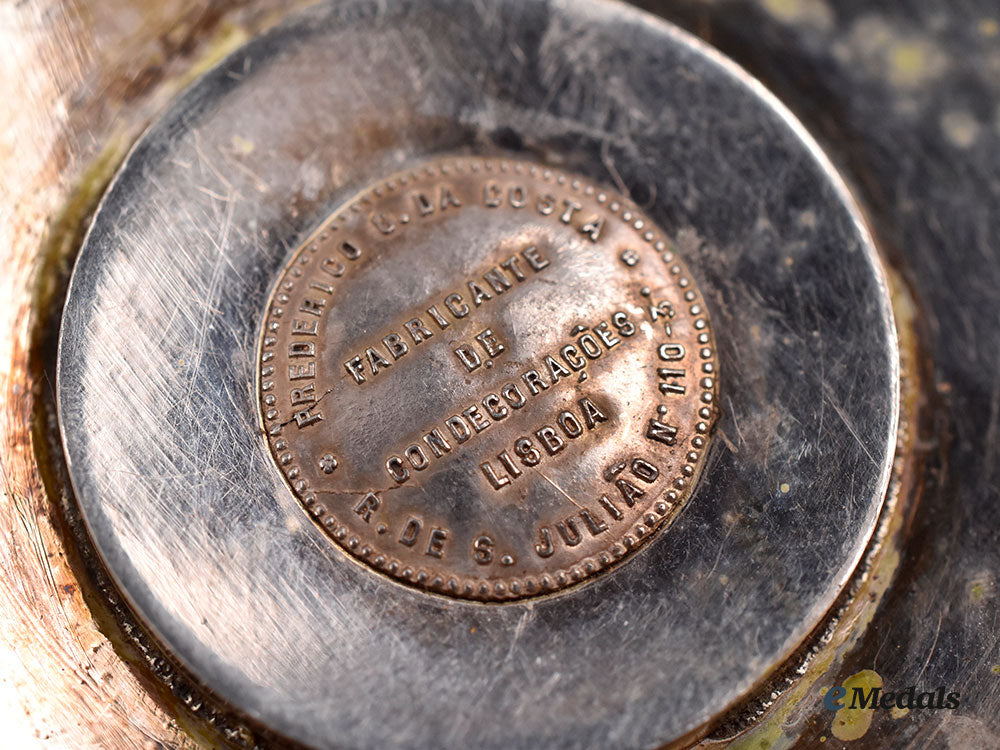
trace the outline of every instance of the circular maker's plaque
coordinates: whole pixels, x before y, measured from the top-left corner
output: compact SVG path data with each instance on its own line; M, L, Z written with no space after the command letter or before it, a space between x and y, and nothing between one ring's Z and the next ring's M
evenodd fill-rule
M704 459L714 417L717 380L715 350L706 306L692 277L661 230L618 193L538 164L468 157L437 161L380 181L339 209L294 252L279 274L266 312L260 344L259 392L263 422L275 462L300 501L339 546L374 569L431 592L493 602L537 595L570 586L622 560L669 522L690 495Z

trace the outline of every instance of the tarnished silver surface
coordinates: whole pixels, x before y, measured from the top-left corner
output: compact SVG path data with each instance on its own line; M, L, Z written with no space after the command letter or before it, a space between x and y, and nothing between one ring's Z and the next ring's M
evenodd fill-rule
M282 267L263 315L257 379L262 422L276 466L298 499L337 544L374 569L432 592L481 601L501 601L552 593L610 568L649 540L674 518L695 487L715 423L718 367L705 301L668 238L639 209L615 191L530 161L468 157L442 159L387 177L345 203L301 244Z
M61 425L74 486L93 540L123 592L167 648L213 692L287 736L318 746L527 746L654 746L692 731L751 689L800 643L830 606L862 553L881 505L895 439L897 388L895 337L882 276L869 238L841 183L806 134L758 84L700 44L661 22L621 6L587 2L471 4L436 2L349 2L316 8L244 48L174 105L133 151L99 211L74 273L63 324L58 385ZM376 576L333 547L302 513L271 460L254 411L255 339L270 281L295 245L335 207L378 177L448 153L527 156L628 192L685 256L711 310L724 380L719 431L698 491L667 533L614 572L562 597L490 607L435 598Z

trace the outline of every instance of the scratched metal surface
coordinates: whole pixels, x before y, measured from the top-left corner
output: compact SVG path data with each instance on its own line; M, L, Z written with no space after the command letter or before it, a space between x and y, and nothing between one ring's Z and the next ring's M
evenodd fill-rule
M822 141L865 205L882 245L918 292L940 400L933 429L924 435L927 452L941 454L925 477L926 491L899 564L899 582L832 680L873 665L890 684L949 683L964 692L959 712L913 712L900 720L878 715L864 738L849 745L864 748L994 747L1000 745L998 680L991 666L998 658L996 574L999 567L996 453L1000 386L996 340L997 308L1000 159L994 113L1000 98L996 5L992 0L836 0L716 0L697 2L648 0L646 4L719 47L768 83ZM30 366L33 327L52 318L33 308L33 283L40 275L59 283L66 269L52 262L52 239L62 253L72 252L73 234L104 167L164 104L206 49L255 32L269 4L257 1L234 11L227 3L177 2L138 5L119 1L52 3L38 1L1 5L4 55L0 62L2 142L0 276L0 437L2 560L0 636L5 739L16 746L150 748L194 745L162 707L144 670L128 666L107 622L95 622L80 592L86 584L58 520L58 507L42 486L30 431L33 413L49 386ZM829 737L832 717L815 702L798 706L776 734L763 723L765 746L813 748L826 735L825 747L840 746Z
M144 664L144 656L97 598L98 592L66 530L59 491L46 482L45 433L50 424L40 412L52 395L51 379L39 365L48 352L44 342L61 306L51 295L66 283L67 261L80 241L80 228L127 145L139 135L147 122L202 70L250 36L273 24L276 7L287 8L286 2L258 2L242 8L199 0L170 0L141 6L116 0L97 2L35 0L0 4L0 49L0 212L0 720L5 748L192 748L203 731L186 718Z
M129 601L168 649L214 693L287 736L318 746L591 746L653 746L693 730L742 696L800 643L831 605L864 549L882 503L895 435L897 384L895 340L883 279L857 212L807 136L763 90L713 53L654 19L614 4L540 2L479 4L344 2L318 8L254 42L176 102L133 151L98 214L75 269L63 322L57 388L67 459L80 505L99 552ZM256 424L252 386L255 337L269 282L296 241L333 207L371 180L434 155L454 152L527 154L626 190L674 238L710 304L721 358L722 430L697 493L669 533L614 573L559 597L494 607L439 600L398 586L354 564L329 544L302 512L274 468Z
M1000 746L1000 603L996 581L1000 571L1000 360L1000 242L1000 10L994 0L893 0L665 2L649 0L644 5L695 31L737 59L787 102L835 160L865 208L880 244L917 296L925 356L933 381L933 420L921 437L929 459L921 500L898 562L897 579L849 656L831 672L827 685L863 669L875 669L889 687L946 685L962 694L962 707L955 711L911 711L900 719L879 711L865 736L846 745L852 748L984 748ZM814 696L797 707L781 731L764 734L768 745L810 748L845 746L831 736L832 717Z

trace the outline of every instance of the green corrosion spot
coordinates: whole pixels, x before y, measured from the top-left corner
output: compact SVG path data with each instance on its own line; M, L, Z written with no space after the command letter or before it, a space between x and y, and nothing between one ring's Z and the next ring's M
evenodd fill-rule
M844 707L836 712L831 727L832 734L838 739L845 741L855 740L863 737L871 725L874 713L872 708L850 708L855 689L860 689L866 696L875 688L883 688L883 678L875 670L866 669L848 677L843 683L846 693L844 700Z
M760 727L756 731L738 738L728 746L730 750L781 750L790 746L792 738L785 734L780 723L772 722Z
M82 241L85 219L92 214L112 176L124 157L130 141L120 136L109 140L100 153L88 166L78 180L62 209L51 222L40 249L40 261L35 289L35 311L46 310L54 295L61 287L63 279L68 272L68 262Z

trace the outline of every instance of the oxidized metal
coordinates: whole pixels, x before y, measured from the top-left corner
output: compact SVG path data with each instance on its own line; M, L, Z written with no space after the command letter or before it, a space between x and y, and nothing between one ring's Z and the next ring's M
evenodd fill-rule
M276 464L300 500L341 547L378 570L431 591L480 600L504 600L557 590L607 568L649 539L677 513L698 477L715 414L716 364L705 302L665 234L626 198L584 179L529 162L461 157L432 163L392 176L347 202L290 256L275 286L262 331L259 383L263 423Z
M519 747L652 746L701 732L729 706L747 697L810 638L845 589L879 522L897 440L899 393L897 340L885 277L861 215L832 166L793 117L744 72L683 32L619 4L442 0L349 0L315 7L251 42L172 105L132 150L94 217L68 291L55 376L62 436L80 517L123 600L171 657L210 694L287 739L314 746ZM596 511L604 493L623 514L622 476L654 502L700 460L704 471L663 534L648 534L643 549L607 573L555 596L513 597L505 571L565 537L557 527L575 512L581 540L556 569L569 570L588 530L581 511L516 502L459 518L460 498L555 497L537 468ZM358 524L356 557L372 538L433 562L491 532L497 557L485 575L463 556L474 599L504 583L503 607L481 604L419 590L418 566L406 587L340 551L293 493L307 466L310 480L351 497L316 496L342 525ZM671 408L701 410L704 373L660 376L664 324L705 321L675 294L693 275L702 296L686 302L712 311L711 363L723 374L714 437L704 458L685 462L699 425ZM352 211L355 200L390 179L437 163L526 164L525 203L487 206L486 184L450 185L443 209L440 177L417 177L427 199L384 191L378 210ZM276 361L261 362L272 294L289 326L313 316L300 310L306 299L327 310L324 336L317 325L315 402L289 388L279 406ZM510 413L473 437L472 421L532 368L545 375L547 354L571 372ZM607 235L587 238L586 185L626 195L641 229L606 218ZM529 165L566 175L578 213L540 215ZM332 291L284 303L279 280L296 248ZM332 240L312 254L306 239L338 210L356 223L355 252ZM554 452L516 478L500 456L526 436L538 450L545 426ZM577 372L560 351L584 343L580 325L619 341ZM652 418L679 429L669 460L634 450ZM423 482L450 478L419 510L451 513L441 521L424 517L412 548L402 543ZM305 336L290 336L272 351L289 365L311 353ZM461 443L424 440L459 415L471 434ZM558 251L572 240L600 276L588 279ZM378 519L397 495L402 513L378 535ZM583 396L609 419L587 432ZM277 460L267 430L290 419ZM455 292L471 312L450 317L445 300ZM344 265L342 276L323 280L324 257ZM418 343L406 328L415 319L434 335ZM498 293L486 276L495 267L512 286ZM507 549L493 523L530 546ZM275 404L261 403L258 383L274 382ZM638 330L629 338L613 324L620 311ZM686 260L690 274L662 261L667 250ZM685 385L685 394L659 393L659 383ZM537 313L516 310L536 294ZM529 576L549 575L545 557ZM292 445L298 433L324 439ZM375 489L381 506L361 503Z
M740 745L830 747L833 713L822 708L820 690L863 668L877 668L889 690L914 680L961 689L961 711L877 714L855 747L998 747L993 630L981 626L997 619L996 466L997 377L996 312L998 215L992 209L999 173L993 110L1000 94L996 72L997 12L995 0L961 3L736 0L724 3L648 0L642 4L675 20L747 66L795 109L854 180L855 188L923 306L909 312L927 323L924 342L941 398L932 430L906 438L940 457L916 479L928 489L912 525L903 524L883 548L887 562L875 577L885 605L867 588L852 603L866 613L855 623L843 621L842 650L831 667L827 644L812 665L820 682L807 685L795 674L797 696L772 707L772 688L765 685L760 702L772 715L738 740ZM127 146L204 61L261 29L247 18L272 20L287 7L275 2L150 4L119 2L48 4L28 0L4 7L1 34L10 53L0 65L5 168L0 179L2 271L0 410L3 599L1 707L7 744L20 746L193 747L187 732L209 730L206 746L229 740L243 746L270 746L248 730L220 732L205 696L178 686L176 671L139 636L140 651L127 656L106 615L97 601L107 595L116 615L124 611L118 591L91 584L87 568L72 560L82 534L63 535L64 487L50 482L51 457L42 447L46 424L54 430L46 396L55 380L43 343L55 332L64 271L78 249L76 234L90 219L91 204ZM533 27L552 41L533 70L535 47L517 39L519 64L531 71L518 84L539 79L542 91L554 90L565 72L550 47L564 44L574 53L573 67L593 48L608 63L594 78L611 89L619 86L614 55L593 36L574 36L533 17ZM159 705L151 677L162 679L178 696L171 708L184 730ZM484 12L476 20L501 37L517 20ZM729 403L722 397L723 419L713 452L732 438ZM133 423L149 406L138 400L113 418ZM724 745L741 730L727 725L707 745ZM261 544L274 529L260 524L244 543ZM259 319L248 312L242 335L252 335ZM356 187L397 167L374 168ZM377 66L377 45L360 58ZM598 729L590 734L591 747L607 736ZM242 198L266 205L249 189ZM197 534L200 518L186 514ZM140 630L127 624L129 643ZM284 163L294 173L300 157ZM266 461L257 470L276 474ZM524 669L518 689L531 679ZM900 581L888 588L898 566ZM191 180L181 190L203 187ZM668 232L673 222L657 217Z

